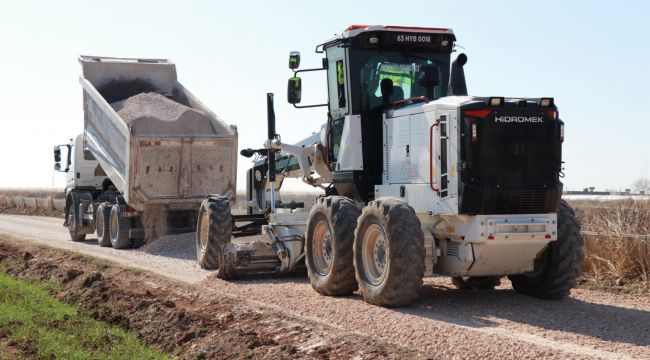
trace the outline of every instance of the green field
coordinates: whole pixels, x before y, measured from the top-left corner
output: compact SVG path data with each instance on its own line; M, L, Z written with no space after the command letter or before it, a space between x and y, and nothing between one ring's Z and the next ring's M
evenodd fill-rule
M165 359L170 358L166 354L146 346L134 335L120 328L93 319L70 306L49 295L49 292L58 290L56 284L38 284L21 281L0 272L0 334L4 334L5 339L14 343L14 347L25 353L25 358L64 359ZM0 359L7 356L0 346Z

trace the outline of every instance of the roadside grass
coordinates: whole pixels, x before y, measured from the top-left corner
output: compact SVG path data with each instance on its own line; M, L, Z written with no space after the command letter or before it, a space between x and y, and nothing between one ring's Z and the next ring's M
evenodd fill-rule
M647 240L640 240L636 236L650 234L650 200L628 200L606 202L596 201L572 201L571 205L576 209L576 213L582 224L582 230L596 234L586 238L585 251L585 258L581 283L587 287L626 292L636 294L650 294L650 245Z
M84 359L168 359L169 356L155 349L147 347L133 334L129 333L118 327L95 320L53 297L48 293L59 291L58 283L30 283L19 280L0 272L0 334L5 337L27 357L31 358Z

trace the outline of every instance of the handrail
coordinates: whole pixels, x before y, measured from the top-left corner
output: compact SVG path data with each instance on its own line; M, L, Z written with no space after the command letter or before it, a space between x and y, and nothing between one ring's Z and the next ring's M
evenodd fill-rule
M440 189L437 187L433 185L433 166L434 168L433 159L433 148L435 145L433 141L433 133L434 127L438 127L440 124L440 119L437 119L435 123L431 125L430 130L430 142L429 146L430 154L430 188L434 191L439 195L440 195Z

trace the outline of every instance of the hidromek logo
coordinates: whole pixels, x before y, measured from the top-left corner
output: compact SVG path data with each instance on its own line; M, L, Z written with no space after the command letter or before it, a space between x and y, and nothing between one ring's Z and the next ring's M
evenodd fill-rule
M498 123L543 123L543 117L527 116L496 116L495 118L495 122Z

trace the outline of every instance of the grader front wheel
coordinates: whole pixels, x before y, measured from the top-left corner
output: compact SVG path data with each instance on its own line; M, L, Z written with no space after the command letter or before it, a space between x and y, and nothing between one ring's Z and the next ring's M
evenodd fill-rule
M308 273L312 287L321 294L333 296L350 294L358 288L354 273L353 254L354 231L360 211L353 201L341 196L331 196L323 198L319 198L312 208L307 226L305 249L305 256Z
M232 222L230 205L228 199L221 196L210 196L203 201L200 207L197 226L196 238L197 260L202 269L215 269L219 268L223 250L231 240L232 232Z

